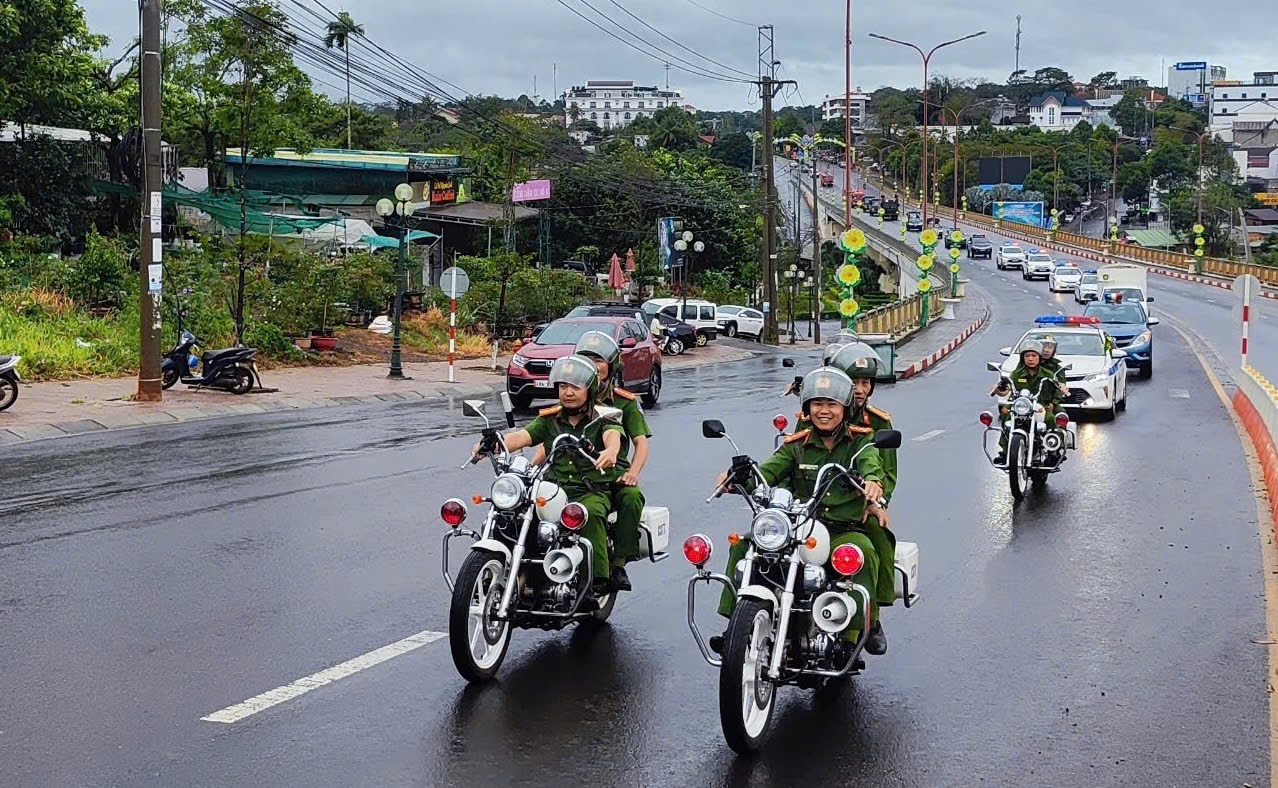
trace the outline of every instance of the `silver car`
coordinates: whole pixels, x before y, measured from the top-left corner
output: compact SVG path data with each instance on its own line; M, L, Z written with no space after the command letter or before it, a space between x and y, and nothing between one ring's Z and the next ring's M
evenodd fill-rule
M1006 242L997 249L995 257L996 266L998 270L1005 270L1009 268L1021 268L1025 260L1025 253L1021 246L1014 243Z
M1072 292L1081 281L1083 277L1082 271L1074 265L1058 265L1049 277L1049 289L1053 292Z
M1084 304L1088 302L1097 300L1099 296L1099 276L1094 272L1084 272L1081 277L1078 284L1074 287L1074 298L1077 303Z

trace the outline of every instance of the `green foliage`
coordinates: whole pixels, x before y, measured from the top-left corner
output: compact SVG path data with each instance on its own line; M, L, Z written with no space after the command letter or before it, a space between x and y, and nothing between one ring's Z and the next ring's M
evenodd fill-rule
M118 304L129 289L127 281L128 273L127 266L128 254L119 239L102 237L95 229L91 229L87 241L85 250L73 264L65 288L67 295L78 302L87 305L106 303Z
M87 28L82 7L74 0L6 0L0 8L0 119L23 124L73 125L87 115L94 92L90 90L95 64L93 53L106 44L106 38L92 34Z
M96 375L119 375L135 370L139 329L136 309L132 308L101 318L93 318L56 294L41 290L0 292L0 332L6 353L22 356L18 372L28 380L65 379Z
M97 168L92 147L81 143L62 143L47 137L35 136L24 141L0 144L0 198L9 219L2 224L20 233L56 237L66 246L87 232L94 212L91 185Z

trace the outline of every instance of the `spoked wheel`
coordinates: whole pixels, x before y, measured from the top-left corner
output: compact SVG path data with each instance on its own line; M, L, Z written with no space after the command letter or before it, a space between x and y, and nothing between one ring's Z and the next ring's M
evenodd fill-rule
M1016 501L1021 501L1029 487L1029 458L1024 436L1015 432L1009 439L1008 460L1008 474L1011 493Z
M249 369L242 367L237 367L233 373L234 383L229 389L233 394L240 395L245 394L251 391L253 387L253 377L252 373Z
M674 356L680 355L683 352L684 348L682 341L676 338L671 338L668 343L665 350L667 355Z
M162 387L165 391L175 385L179 378L179 375L176 367L171 367L162 371Z
M468 555L458 575L453 591L449 615L449 644L454 664L462 677L471 682L487 681L493 677L499 668L508 650L511 635L509 623L496 621L495 616L500 605L506 574L504 559L493 552L477 551Z
M16 401L18 397L18 386L16 381L10 377L0 377L0 411L5 410L13 405Z
M720 674L719 701L721 722L726 742L736 753L745 754L758 749L769 727L774 709L776 687L767 677L768 663L772 652L773 620L770 609L759 600L747 598L739 601L729 624Z
M709 338L707 334L698 332L696 335L696 347L704 347L709 343Z

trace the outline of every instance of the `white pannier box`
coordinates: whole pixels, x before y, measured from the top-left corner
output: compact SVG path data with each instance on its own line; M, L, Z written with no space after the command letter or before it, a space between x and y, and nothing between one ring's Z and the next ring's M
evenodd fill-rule
M895 563L897 570L895 574L895 598L903 600L905 593L905 586L902 575L908 580L908 587L911 599L905 601L912 604L913 598L919 596L918 551L917 543L898 541L895 550Z
M670 541L670 520L669 509L665 507L645 506L641 517L639 538L640 550L640 557L649 558L666 552Z

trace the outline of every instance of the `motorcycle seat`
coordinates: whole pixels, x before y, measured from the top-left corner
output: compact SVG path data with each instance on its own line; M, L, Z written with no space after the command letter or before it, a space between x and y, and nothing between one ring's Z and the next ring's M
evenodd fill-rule
M243 348L234 347L222 349L206 351L202 354L201 359L204 364L208 364L214 361L220 357L241 351Z

